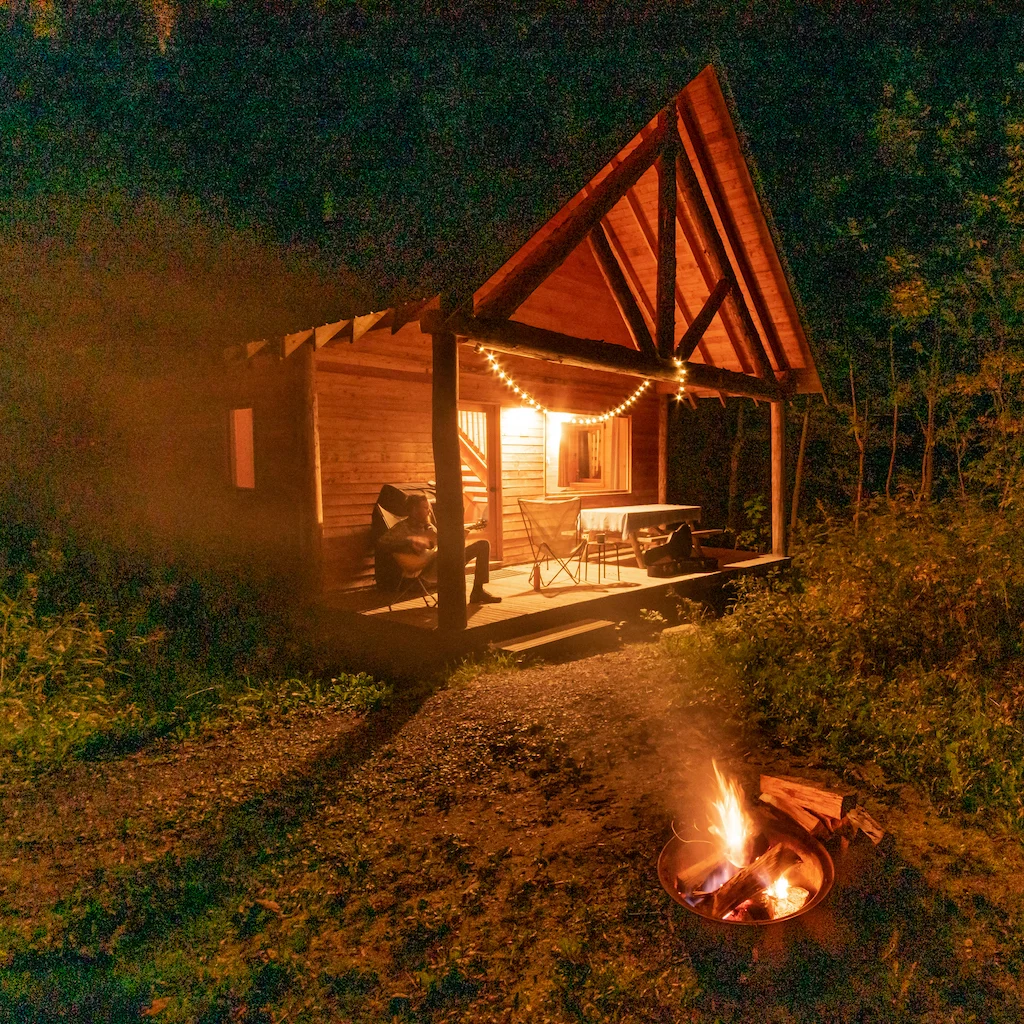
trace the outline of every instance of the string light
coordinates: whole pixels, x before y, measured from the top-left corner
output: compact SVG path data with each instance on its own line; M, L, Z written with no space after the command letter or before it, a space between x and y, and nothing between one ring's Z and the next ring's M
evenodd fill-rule
M521 401L546 416L550 411L525 389L520 387L499 363L494 353L482 347L478 349L487 361L490 369ZM591 425L602 423L615 417L623 415L653 384L653 380L645 379L630 396L617 406L602 413L588 416L576 415L569 417L567 421L572 424ZM686 375L680 359L674 359L680 382L680 388L676 398L682 398L682 379Z

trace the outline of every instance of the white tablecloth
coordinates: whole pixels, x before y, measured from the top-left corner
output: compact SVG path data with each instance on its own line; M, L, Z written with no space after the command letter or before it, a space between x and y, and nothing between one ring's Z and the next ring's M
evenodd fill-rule
M699 523L701 515L701 506L690 506L663 504L624 506L583 509L580 516L581 530L585 532L601 532L620 535L626 540L641 528L680 522Z

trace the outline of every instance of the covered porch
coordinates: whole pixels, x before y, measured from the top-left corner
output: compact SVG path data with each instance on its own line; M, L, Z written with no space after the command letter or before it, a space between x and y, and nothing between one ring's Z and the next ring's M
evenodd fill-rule
M617 563L604 563L599 576L596 562L589 562L579 585L564 579L537 592L531 584L531 563L506 566L493 571L488 589L503 600L499 604L467 605L466 627L456 633L439 627L438 609L414 594L390 606L377 590L333 594L319 606L322 627L351 650L360 650L360 657L381 657L386 649L388 665L436 660L497 649L523 636L597 619L618 623L637 619L643 609L664 609L670 618L679 598L687 598L719 611L728 599L731 582L740 577L762 575L789 567L790 558L768 554L749 557L723 565L719 571L695 573L665 578L653 578L632 563L632 552L624 547Z

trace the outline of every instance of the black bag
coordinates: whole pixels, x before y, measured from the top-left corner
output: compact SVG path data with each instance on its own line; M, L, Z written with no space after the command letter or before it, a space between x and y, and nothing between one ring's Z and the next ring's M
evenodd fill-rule
M691 557L678 559L668 559L656 562L647 566L647 573L650 578L665 578L696 573L718 571L719 566L716 559L704 557L699 558Z

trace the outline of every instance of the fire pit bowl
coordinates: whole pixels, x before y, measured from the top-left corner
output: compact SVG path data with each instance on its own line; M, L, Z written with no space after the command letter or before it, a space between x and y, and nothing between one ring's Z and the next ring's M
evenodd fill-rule
M674 835L662 850L658 860L658 873L662 886L674 900L699 917L723 925L770 925L792 920L808 912L824 900L834 884L834 866L830 855L816 839L796 828L790 828L778 820L765 816L758 824L761 832L770 847L780 843L799 855L799 862L788 870L787 877L790 884L807 890L809 894L802 906L794 912L763 920L724 918L712 913L710 898L693 902L677 887L677 880L699 861L705 848L699 843L686 843Z

